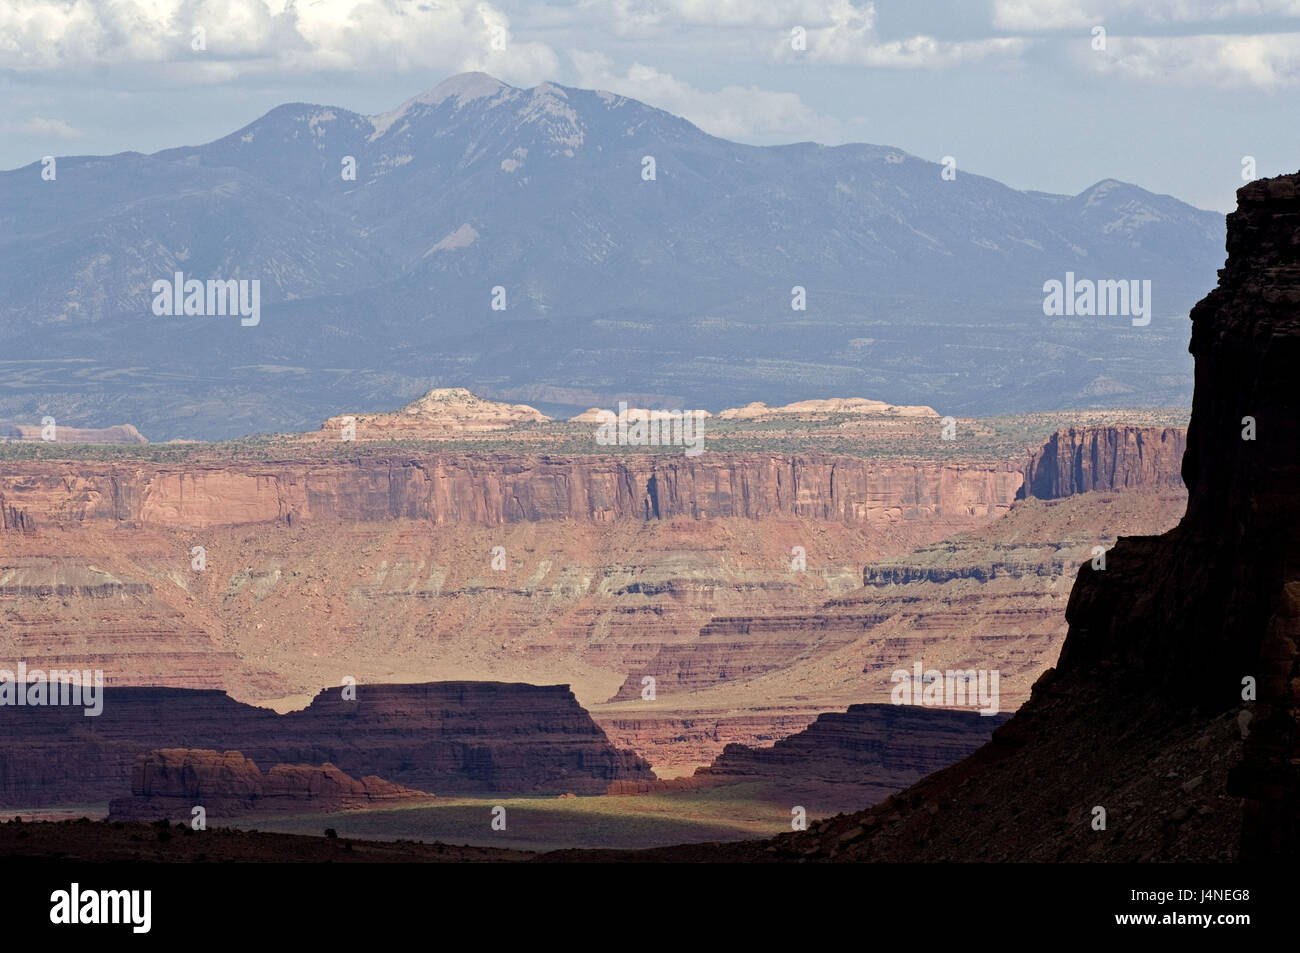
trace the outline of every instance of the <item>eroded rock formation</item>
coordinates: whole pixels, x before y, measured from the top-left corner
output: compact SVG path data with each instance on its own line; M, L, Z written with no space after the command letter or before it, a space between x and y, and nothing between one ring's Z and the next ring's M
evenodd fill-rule
M1180 428L1114 427L1067 428L1054 433L1041 449L1030 454L1019 498L1057 499L1094 490L1114 490L1139 486L1178 486L1181 482L1180 466L1186 446L1186 431Z
M433 390L394 413L368 413L336 416L324 421L319 432L309 438L327 441L353 440L357 441L386 440L435 439L469 433L503 430L524 424L545 422L550 419L530 405L501 403L480 398L463 388L442 388Z
M55 427L53 441L46 441L45 434L46 428L38 425L17 425L11 428L8 435L11 440L67 443L120 444L143 444L149 442L131 423L103 428L76 428L60 426Z
M631 454L621 457L446 453L397 458L369 457L356 461L170 466L157 464L23 463L7 467L0 479L0 492L42 521L106 521L144 526L201 528L210 526L306 521L379 522L404 519L489 525L555 520L607 523L618 520L800 517L856 524L886 524L919 519L941 519L961 524L1007 512L1023 479L1012 463L992 467L918 463L890 463L822 454L709 454L693 460L677 455Z
M442 682L424 684L356 686L356 700L345 700L340 689L323 690L307 708L285 714L238 703L222 692L163 688L105 688L102 715L87 718L79 707L7 707L0 710L0 804L14 806L106 802L128 790L138 756L164 748L236 749L267 772L280 764L332 764L355 778L374 774L396 784L437 793L599 793L618 778L654 778L647 764L632 753L615 749L566 687L484 682Z
M962 759L988 741L996 727L1006 721L1009 715L984 716L977 713L887 704L852 705L845 711L821 713L808 728L763 747L729 743L713 763L686 777L652 781L619 780L610 784L609 795L659 793L741 784L746 785L746 795L786 805L802 805L811 814L832 814L874 803L933 772Z
M7 503L4 496L0 493L0 531L20 533L30 535L35 533L36 529L34 520L29 517L25 509L21 509Z
M456 679L568 683L616 742L677 771L708 763L728 743L764 744L807 726L820 711L878 698L866 658L883 665L946 653L996 657L1011 706L1059 649L1065 580L1093 545L1130 532L1156 532L1170 525L1182 505L1165 499L1146 509L1072 496L1081 508L1071 519L1029 527L1010 514L1027 455L1001 440L980 451L973 437L947 445L930 418L861 416L810 431L760 428L762 446L869 446L874 454L715 451L691 460L676 453L420 451L411 453L287 444L158 450L162 462L19 459L0 470L4 509L41 528L33 538L7 532L0 555L0 658L48 667L102 668L108 684L225 689L240 700L287 709L347 671L370 683ZM1012 517L1018 537L954 542L954 537L999 525ZM662 705L646 707L639 701L644 676L659 677ZM1166 453L1167 470L1133 470L1165 485L1178 466ZM696 699L695 694L720 688L728 697ZM1030 516L1042 500L1017 504ZM542 433L537 446L567 437Z
M189 823L195 806L203 807L208 824L247 813L295 813L377 807L387 803L429 800L433 795L396 785L373 775L356 780L332 764L277 764L264 775L255 762L236 751L179 748L155 750L138 756L131 772L131 795L110 802L110 820L153 820L161 818Z

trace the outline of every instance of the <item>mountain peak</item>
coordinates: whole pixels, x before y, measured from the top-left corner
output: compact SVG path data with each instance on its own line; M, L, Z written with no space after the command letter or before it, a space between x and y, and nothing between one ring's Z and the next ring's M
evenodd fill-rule
M491 96L504 89L510 88L507 84L486 73L479 71L472 71L451 76L427 92L413 100L436 105L453 96L462 101L466 101Z
M454 97L458 105L484 98L489 98L512 87L484 72L472 71L449 77L431 89L408 100L393 110L378 115L367 117L375 128L372 140L382 135L415 105L437 106Z

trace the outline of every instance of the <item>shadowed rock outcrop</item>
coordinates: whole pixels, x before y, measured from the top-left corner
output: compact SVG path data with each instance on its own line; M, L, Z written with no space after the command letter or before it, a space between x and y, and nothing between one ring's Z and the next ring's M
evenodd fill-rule
M208 823L247 813L290 813L376 807L385 803L427 800L433 795L403 787L374 776L355 779L328 762L322 765L275 765L264 776L255 762L238 752L183 748L157 750L138 756L131 772L131 796L110 802L110 820L153 820L161 818L189 823L194 806L203 807Z
M266 772L281 764L332 764L355 778L373 774L403 786L439 793L600 793L616 778L653 779L649 765L632 753L615 749L566 686L489 682L440 682L423 684L356 686L356 700L345 700L340 689L323 690L306 709L283 714L237 702L221 691L160 688L105 688L102 714L87 718L80 707L0 707L0 804L19 807L106 802L128 790L138 755L165 748L236 749Z
M821 814L849 810L884 798L932 772L956 762L988 741L996 727L1005 722L1009 715L984 716L974 712L946 710L907 705L860 704L841 711L822 713L809 727L765 747L729 743L711 765L697 769L693 775L664 780L612 782L607 793L614 795L657 793L744 784L748 795L784 804L805 805L808 812Z

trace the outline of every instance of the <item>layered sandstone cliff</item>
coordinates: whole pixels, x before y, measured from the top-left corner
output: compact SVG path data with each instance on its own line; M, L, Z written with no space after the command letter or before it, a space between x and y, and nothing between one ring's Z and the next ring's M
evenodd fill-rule
M28 515L26 511L8 503L4 496L0 493L0 531L20 533L30 535L36 532L35 521Z
M357 685L355 700L344 699L342 689L323 690L307 708L285 714L238 703L222 692L163 688L105 688L102 714L87 718L79 706L9 707L0 710L0 804L19 807L106 802L128 790L138 756L168 748L237 749L267 772L279 764L332 764L353 777L375 775L402 786L439 793L600 793L616 778L653 778L648 765L632 753L615 749L564 685L542 686L485 682L441 682L422 685Z
M341 451L297 444L176 450L180 463L20 458L0 468L0 508L7 530L0 552L0 658L48 667L101 668L108 684L224 689L244 701L290 709L345 672L371 683L454 679L567 683L617 742L677 772L707 763L728 743L765 744L805 727L822 710L878 698L881 665L944 653L994 661L1005 671L1007 704L1016 704L1059 645L1066 574L1093 546L1131 532L1157 532L1170 525L1177 502L1162 500L1144 509L1075 495L1079 513L1031 528L1014 517L1015 539L952 541L1010 517L1027 457L1014 445L986 453L965 439L944 443L929 418L865 417L812 432L758 429L763 447L855 445L859 454L713 450L697 458L643 451L539 453L423 449L406 455L373 447ZM1119 485L1149 478L1159 487L1177 480L1177 461L1163 453L1159 468L1108 468ZM645 675L659 677L660 705L638 701ZM1157 443L1161 428L1128 430L1146 445Z
M787 806L802 805L809 814L830 815L879 801L932 772L961 760L989 740L995 728L1007 720L1008 715L984 716L977 713L888 704L860 704L841 711L821 713L810 726L764 747L730 743L713 762L688 776L656 781L619 780L610 784L609 795L661 793L745 784L745 796Z
M493 526L521 522L569 520L602 524L622 520L798 517L858 524L941 518L960 526L1007 511L1023 479L1013 465L981 466L883 462L821 454L711 454L697 459L649 454L565 456L449 453L412 457L370 457L348 462L233 463L183 466L73 462L30 462L8 466L0 477L0 493L40 522L106 522L144 526L201 528L210 526L307 521L377 522L408 519Z
M1094 490L1115 490L1139 486L1175 487L1181 484L1181 463L1186 446L1186 431L1181 428L1157 428L1129 426L1067 428L1054 433L1041 449L1030 454L1025 470L1025 478L1019 494L1020 498L1057 499Z
M152 820L163 818L188 824L193 818L193 808L202 806L208 824L247 814L322 812L377 807L400 802L410 803L430 800L431 795L393 784L373 775L356 780L332 764L275 765L264 775L255 762L238 752L180 748L155 750L138 756L131 772L131 795L110 802L109 820Z

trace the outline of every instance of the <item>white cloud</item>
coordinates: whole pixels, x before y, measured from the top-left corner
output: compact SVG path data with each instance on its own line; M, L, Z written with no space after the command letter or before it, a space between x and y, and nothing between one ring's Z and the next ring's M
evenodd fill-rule
M581 10L618 36L666 40L670 35L682 42L708 44L704 53L739 44L750 50L767 50L775 60L791 62L801 59L824 63L891 68L941 69L968 62L1018 56L1031 42L1023 38L990 38L956 41L941 40L925 35L886 39L877 32L877 8L871 0L611 0L587 0ZM796 52L791 45L791 31L799 26L806 34L806 50Z
M868 12L874 17L873 3L867 2L856 6L852 0L612 0L587 0L583 8L593 13L608 12L611 20L623 23L630 32L644 32L649 28L663 26L761 27L788 30L794 26L815 27L826 26L847 15L851 9Z
M876 28L876 12L873 4L856 6L846 0L836 0L827 6L828 25L806 27L806 50L795 51L788 37L783 37L774 48L778 58L793 62L804 56L815 62L889 68L944 69L961 64L989 59L1016 59L1031 41L1020 37L951 41L941 40L925 35L887 40L881 39Z
M642 101L686 118L710 134L733 139L749 139L779 136L832 139L838 136L838 123L808 107L797 94L767 90L751 86L728 85L716 91L704 91L652 67L635 63L622 72L615 69L609 57L597 52L573 50L569 54L579 78L579 86L602 89Z
M6 124L5 128L9 133L37 138L67 140L73 140L83 138L86 134L62 120L39 117L34 117L26 121Z
M404 0L317 0L295 3L285 0L8 0L0 5L0 67L21 71L74 70L126 64L168 64L167 76L219 81L248 73L375 70L456 72L480 68L516 82L532 82L553 74L558 60L546 44L515 42L504 14L489 3L472 0L440 0L439 4ZM206 51L192 50L193 30L204 29ZM505 42L503 51L491 47L495 28Z
M1098 71L1114 71L1132 78L1188 87L1253 88L1275 90L1300 85L1300 33L1256 35L1204 35L1165 37L1111 37L1108 41L1108 53L1085 57L1084 61Z
M1300 0L994 0L993 24L1000 29L1020 31L1037 31L1071 29L1105 23L1107 18L1123 17L1152 24L1210 22L1236 17L1246 18L1259 16L1300 17Z
M825 47L810 40L807 50L813 59L825 62L891 68L944 69L963 64L988 60L1016 60L1031 42L1025 38L995 38L965 41L940 41L924 35L918 35L902 40L855 44L842 41L843 37L833 37Z

